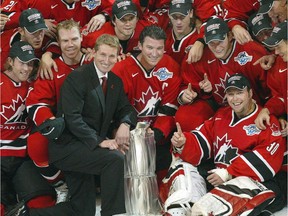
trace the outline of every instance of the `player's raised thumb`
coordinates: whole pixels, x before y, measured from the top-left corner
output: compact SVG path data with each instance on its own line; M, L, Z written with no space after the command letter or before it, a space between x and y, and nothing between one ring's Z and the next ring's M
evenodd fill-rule
M177 132L181 134L182 134L182 130L180 125L177 121L176 123Z
M204 82L209 81L208 78L207 73L205 73L204 76Z
M189 83L187 89L191 92L192 92L192 88L191 83Z

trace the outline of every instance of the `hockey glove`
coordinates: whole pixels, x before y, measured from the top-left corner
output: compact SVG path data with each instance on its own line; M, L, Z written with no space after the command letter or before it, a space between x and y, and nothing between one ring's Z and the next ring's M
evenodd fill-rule
M65 122L63 117L58 117L60 118L50 119L49 119L45 121L40 125L39 124L38 130L42 135L46 136L50 140L59 138L63 131L65 127Z

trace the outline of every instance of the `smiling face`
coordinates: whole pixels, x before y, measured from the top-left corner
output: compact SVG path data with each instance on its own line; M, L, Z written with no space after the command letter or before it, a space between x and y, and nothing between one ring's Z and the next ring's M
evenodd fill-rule
M9 57L8 58L8 63L11 67L11 70L5 72L8 72L6 73L10 78L16 82L22 82L27 81L33 69L34 65L34 61L32 60L26 63L21 62L17 57L13 59Z
M141 52L138 57L138 58L143 66L144 66L146 70L149 70L156 66L158 63L162 58L164 54L165 43L164 39L159 39L161 40L154 39L148 36L146 38L145 36L143 43L139 43L139 47L141 51Z
M108 45L104 44L101 44L98 49L98 50L95 51L94 60L95 63L97 67L101 72L106 73L110 71L113 67L117 61L118 51L119 50L115 47L112 47Z
M228 89L227 88L226 95L227 101L229 105L233 110L238 117L241 118L246 116L252 112L254 107L253 105L252 98L253 94L251 89L249 90L248 91L247 86L245 89L241 90L237 88L232 87Z
M229 55L232 49L232 35L228 33L224 40L223 41L217 40L210 41L208 44L209 49L212 51L216 58L225 60Z
M62 52L62 56L64 59L65 63L69 65L73 64L74 61L74 59L77 64L79 62L82 55L82 53L80 51L82 38L80 34L79 29L76 28L78 27L74 27L70 29L59 29L58 33L59 37L58 39L58 43L60 47Z

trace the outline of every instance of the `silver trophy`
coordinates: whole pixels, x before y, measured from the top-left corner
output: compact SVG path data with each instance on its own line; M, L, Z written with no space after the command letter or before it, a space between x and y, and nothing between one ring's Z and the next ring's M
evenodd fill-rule
M125 195L126 215L161 215L161 210L162 210L159 198L157 180L155 172L156 162L156 148L153 133L147 133L147 129L149 126L149 124L144 122L138 122L136 127L131 133L129 150L126 154L124 163L125 167L124 181L125 185Z

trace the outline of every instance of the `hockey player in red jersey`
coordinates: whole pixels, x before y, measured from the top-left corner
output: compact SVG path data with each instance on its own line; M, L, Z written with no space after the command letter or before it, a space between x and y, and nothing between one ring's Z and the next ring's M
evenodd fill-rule
M266 129L265 122L268 127L270 124L270 114L280 117L288 113L287 106L287 63L288 59L287 38L287 23L283 22L274 27L271 37L263 41L264 44L269 47L275 49L275 54L277 55L276 60L274 64L267 74L267 82L268 86L271 90L272 94L272 98L268 100L264 107L265 107L260 113L255 122L258 128L262 129ZM287 136L287 122L282 122L281 127L284 136Z
M193 0L192 3L192 7L194 10L194 15L196 19L196 27L199 32L201 36L195 43L192 47L189 52L189 54L187 57L187 61L189 64L193 62L196 62L200 60L203 54L203 48L205 45L204 38L203 40L204 32L204 28L208 19L212 16L216 16L223 17L222 2L221 0ZM180 0L173 0L173 1L176 5L184 1Z
M163 14L156 12L150 15L156 19L152 19L147 14L139 20L139 13L135 4L131 0L123 1L118 0L114 2L112 9L112 17L111 22L106 23L100 31L88 33L86 26L82 29L83 39L82 47L86 48L93 48L95 44L96 39L102 34L107 33L112 35L116 35L119 39L122 47L122 52L126 54L126 53L139 52L138 44L139 36L144 27L153 24L157 25L162 20L166 20L166 25L168 24L167 17L167 10L164 11Z
M287 38L287 23L283 22L274 27L271 37L262 42L267 46L274 49L277 56L275 61L272 67L267 73L267 82L268 86L271 90L272 96L267 102L255 120L256 126L262 130L264 130L272 125L270 114L275 115L278 119L280 123L281 133L283 137L287 140L288 129L287 118L288 109L287 108L287 63L288 59ZM287 141L286 143L286 152L284 153L282 167L283 172L281 172L276 176L278 180L283 186L283 191L287 203L287 172L288 168L287 164L288 150Z
M184 131L190 131L202 123L213 115L213 109L216 110L218 106L222 106L226 104L225 98L224 87L226 80L232 75L236 73L242 73L248 77L254 91L253 97L258 103L263 104L269 95L269 90L266 84L266 72L259 65L255 66L253 64L256 60L265 55L267 52L264 47L256 42L252 42L241 45L232 38L232 32L230 31L226 22L219 18L213 16L207 23L205 30L205 40L208 45L204 50L204 54L200 61L192 64L183 63L181 68L182 72L183 84L182 91L179 95L178 100L184 106L180 106L176 114L175 118L182 126ZM205 76L207 77L205 82L210 82L212 86L212 91L204 88L201 84ZM193 91L188 90L188 85L190 84Z
M154 130L154 134L156 142L156 170L160 170L169 167L171 160L169 151L170 143L167 139L171 134L175 127L174 116L178 106L176 99L179 92L180 79L179 66L170 56L164 54L166 35L162 28L155 26L148 26L141 32L139 40L139 46L141 53L137 55L133 55L114 65L113 72L121 77L124 84L124 88L130 102L134 107L138 114L138 121L145 121L150 123L150 127Z
M73 19L78 22L79 22L81 27L88 24L88 30L91 31L99 30L106 21L109 20L111 13L112 0L98 1L100 0L46 0L45 4L40 0L27 0L23 1L17 0L12 0L6 1L1 6L3 12L8 14L10 19L5 26L5 30L18 27L18 20L20 15L23 10L30 8L35 8L39 10L43 15L43 16L50 25L49 31L54 31L57 23L67 19Z
M219 109L217 113L210 119L196 129L189 132L182 132L179 122L177 125L178 130L174 134L171 140L173 147L174 154L178 154L179 157L185 161L197 166L210 158L213 158L216 169L208 170L207 183L213 186L218 186L231 179L241 176L246 176L262 183L274 192L276 196L275 200L267 208L271 213L280 210L285 205L281 196L281 191L273 179L275 175L279 170L281 166L283 153L285 148L284 144L284 140L281 135L278 120L273 116L271 116L271 125L264 130L257 128L254 122L258 114L262 108L253 101L252 97L253 93L248 79L243 74L235 74L228 79L225 85L225 93L229 106Z
M195 24L193 20L193 11L191 1L187 0L178 3L171 1L169 9L169 16L172 26L166 30L167 38L165 46L166 53L172 57L176 61L180 64L184 61L186 61L185 56L190 50L198 39L204 37L199 35L196 28L195 29ZM204 46L202 46L202 54ZM199 40L198 43L202 43Z
M82 38L80 32L79 24L72 20L67 20L59 23L57 26L57 40L62 52L61 56L54 60L58 66L59 72L53 71L55 79L51 80L42 79L38 78L35 83L26 100L26 104L29 116L34 122L37 127L47 121L55 119L55 115L57 111L57 104L60 94L60 88L65 79L71 71L85 63L85 55L80 51ZM49 165L48 159L48 144L49 142L47 138L38 132L31 134L28 138L28 151L29 155L34 162L45 179L51 183L55 188L58 194L58 198L57 202L65 201L67 196L67 191L65 195L65 185L61 184L62 176L60 171L52 166Z
M5 69L4 68L4 64L9 52L11 45L15 42L20 40L29 42L35 50L35 54L39 59L44 51L44 47L46 49L50 49L47 38L44 38L44 32L47 28L42 15L37 9L31 8L33 9L28 9L23 11L19 19L19 23L20 27L2 32L1 36L1 40L6 42L1 44L1 70Z
M51 186L40 176L35 166L27 156L27 138L31 129L32 123L28 118L25 105L26 98L30 85L29 78L36 68L35 60L39 60L35 57L33 48L29 43L22 41L18 41L13 44L11 48L7 59L6 70L0 74L1 78L1 125L0 129L1 143L0 153L1 157L1 214L15 215L16 211L21 205L23 199L29 207L34 208L49 207L55 205L55 192ZM10 209L11 205L17 204L16 194L20 203L14 208Z

